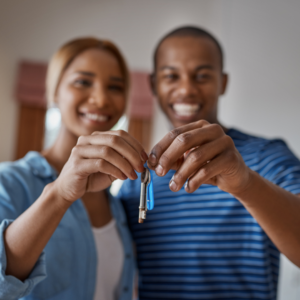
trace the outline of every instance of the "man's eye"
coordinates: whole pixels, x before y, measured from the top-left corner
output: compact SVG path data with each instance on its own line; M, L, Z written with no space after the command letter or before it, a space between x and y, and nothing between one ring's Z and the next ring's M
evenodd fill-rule
M209 77L209 74L197 74L196 76L196 80L199 81L205 81L205 80L209 79L210 75Z
M90 87L92 84L92 82L88 80L84 79L77 79L76 81L75 79L74 86L77 87Z

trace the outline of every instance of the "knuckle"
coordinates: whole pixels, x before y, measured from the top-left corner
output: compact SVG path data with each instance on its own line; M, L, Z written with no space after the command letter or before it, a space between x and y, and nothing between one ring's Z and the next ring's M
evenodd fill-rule
M224 142L228 148L234 147L234 143L232 139L232 138L227 135L226 135L223 137L224 141Z
M106 146L102 146L101 149L102 155L105 157L109 156L111 151L111 148Z
M176 128L172 130L168 133L168 137L172 140L174 140L179 134L180 136L180 130L177 128Z
M73 147L71 153L72 151L72 155L74 156L78 156L80 151L80 147L81 146L77 145Z
M194 151L189 155L189 159L190 159L192 163L195 163L199 161L203 156L203 154L201 150L196 150L198 151Z
M167 167L165 166L169 165L170 161L170 158L165 154L163 154L160 159L159 164L163 167Z
M212 130L213 130L216 135L220 135L224 133L222 127L220 125L216 124L211 124L210 126Z
M118 144L119 140L119 136L115 135L110 135L110 139L109 137L111 144L115 145Z
M98 131L97 131L94 132L90 135L98 135L102 133Z
M118 130L116 131L117 135L121 137L125 137L127 133L125 131L120 129L121 130Z
M160 155L163 151L163 149L161 145L159 144L155 145L156 146L152 149L151 153L155 154L156 156L160 156Z
M204 121L203 119L196 122L199 124L196 124L200 126L198 127L203 127L210 124L210 123L205 120Z
M78 138L77 145L84 144L86 139L86 136L81 136Z
M192 138L192 134L190 132L186 132L184 133L183 133L177 136L176 139L179 143L184 144L186 144L190 142Z
M100 170L102 170L105 164L105 161L102 159L98 159L97 161L96 159L95 165L96 163L96 168Z
M209 175L209 171L207 167L203 167L200 171L201 172L199 172L201 177L203 178L207 178Z

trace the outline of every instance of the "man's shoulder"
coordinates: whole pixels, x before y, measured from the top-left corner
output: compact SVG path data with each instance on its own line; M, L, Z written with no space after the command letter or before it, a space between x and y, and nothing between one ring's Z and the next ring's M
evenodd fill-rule
M277 138L271 139L242 132L236 129L233 128L228 130L227 134L232 138L235 144L239 151L246 152L258 152L265 151L269 149L276 150L277 151L288 149L288 147L284 140Z

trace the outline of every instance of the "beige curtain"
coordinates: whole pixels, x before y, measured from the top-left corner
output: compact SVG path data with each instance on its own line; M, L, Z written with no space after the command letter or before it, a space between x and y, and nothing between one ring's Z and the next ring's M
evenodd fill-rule
M16 87L16 99L19 105L19 112L17 138L15 153L15 158L18 159L23 157L29 151L41 151L43 147L43 142L45 126L45 116L47 107L45 97L45 81L47 66L45 63L22 61L19 65Z
M129 116L129 125L128 132L140 142L148 153L150 151L151 143L153 112L153 97L150 89L149 80L149 74L146 72L131 72L131 90L129 106L128 114Z
M17 138L17 143L16 150L15 159L18 159L24 157L28 151L41 151L43 147L43 141L45 126L45 120L46 108L31 107L21 104L19 110L19 120Z

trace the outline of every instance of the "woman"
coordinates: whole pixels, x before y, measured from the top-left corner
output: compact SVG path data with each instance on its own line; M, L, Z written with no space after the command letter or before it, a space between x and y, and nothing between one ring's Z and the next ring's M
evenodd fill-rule
M57 104L61 111L62 121L60 132L53 146L41 153L31 152L19 161L0 164L0 299L106 299L131 299L134 270L134 261L130 237L124 213L120 204L105 191L115 179L137 179L136 171L142 173L147 156L141 145L124 131L109 131L124 113L129 82L128 71L124 60L118 49L110 42L91 38L75 39L64 45L53 57L49 65L47 77L47 92L48 100Z

